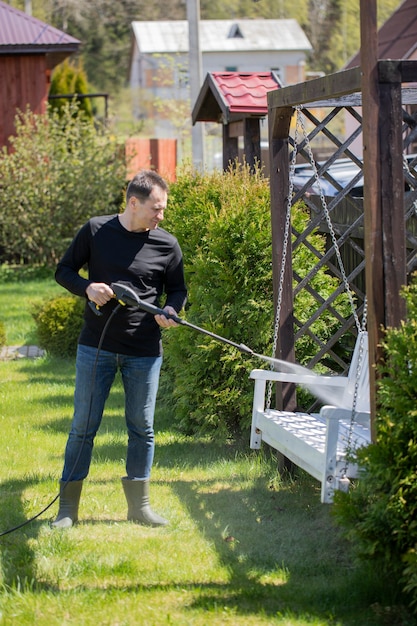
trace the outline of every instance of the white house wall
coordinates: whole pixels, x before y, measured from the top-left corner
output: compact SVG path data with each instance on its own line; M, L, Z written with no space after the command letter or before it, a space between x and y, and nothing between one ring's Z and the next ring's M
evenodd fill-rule
M274 70L284 85L302 82L305 78L304 70L305 64L305 55L299 51L291 52L239 52L235 51L226 53L222 52L203 53L202 58L203 80L208 72L225 71L230 68L234 68L240 72L264 72ZM149 96L164 98L186 99L190 96L186 85L180 86L178 82L174 85L169 86L156 83L149 84L145 76L146 72L157 74L158 69L167 64L168 59L172 59L173 67L182 68L187 68L188 60L188 54L182 54L140 55L136 46L135 48L131 70L130 83L135 103L135 111L140 105L140 91L145 90Z
M287 75L288 68L300 67L300 76L299 80L304 80L304 76L305 54L298 52L274 52L274 53L262 51L256 52L235 52L230 52L226 55L222 52L206 53L203 57L203 78L209 72L224 71L228 68L235 67L238 72L265 72L273 70L280 70L276 72L284 84L296 81L289 81Z

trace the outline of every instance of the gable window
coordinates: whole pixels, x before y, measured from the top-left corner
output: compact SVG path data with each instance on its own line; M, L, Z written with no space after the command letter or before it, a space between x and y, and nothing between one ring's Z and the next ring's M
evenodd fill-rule
M276 76L276 77L281 84L283 81L282 69L279 67L274 67L269 70Z
M228 38L244 38L244 36L238 24L236 23L234 23L231 27L228 34Z

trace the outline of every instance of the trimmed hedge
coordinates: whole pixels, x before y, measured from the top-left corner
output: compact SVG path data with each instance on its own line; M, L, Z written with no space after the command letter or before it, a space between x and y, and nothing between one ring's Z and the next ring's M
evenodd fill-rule
M272 245L269 183L259 170L252 174L247 166L241 166L224 173L201 174L185 169L171 187L164 225L171 232L176 235L183 250L189 299L185 315L189 321L230 340L247 345L257 353L271 355L274 323L274 311L272 279ZM166 332L164 337L165 355L164 374L162 378L161 401L174 416L182 429L189 433L207 433L223 439L248 430L250 425L253 384L249 377L250 370L264 363L190 329L182 327ZM335 332L340 323L325 311L314 324L313 333L324 340ZM295 299L296 316L302 320L319 306L305 289ZM299 275L305 276L318 260L305 247L294 256L293 263ZM324 300L334 291L337 281L322 270L313 277L314 288L322 294ZM318 348L308 335L296 345L296 358L301 363L307 362ZM293 224L300 232L309 219L308 211L302 204L293 210ZM343 317L351 314L347 298L344 293L333 303ZM325 251L325 237L312 233L309 238L316 248ZM303 394L299 393L299 403L303 402Z
M32 314L35 321L38 340L38 345L47 352L50 356L67 358L68 357L74 357L76 353L78 337L83 323L83 314L85 303L84 299L74 296L69 296L65 295L50 300L50 301L34 306Z

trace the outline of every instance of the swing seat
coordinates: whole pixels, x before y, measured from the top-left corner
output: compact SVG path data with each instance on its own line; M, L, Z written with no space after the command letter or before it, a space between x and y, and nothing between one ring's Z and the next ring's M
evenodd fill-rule
M358 466L347 459L348 447L351 454L360 447L368 445L371 441L368 348L368 337L366 331L361 331L358 336L347 376L321 376L286 373L257 369L251 371L250 378L255 379L250 447L259 450L263 441L281 453L296 465L302 468L321 483L321 503L332 503L335 489L348 490L350 478L358 477ZM265 408L266 381L288 382L312 388L318 385L328 391L333 389L338 400L338 406L328 405L323 406L319 413L310 414L306 413L274 410ZM356 389L356 401L354 415L352 410Z

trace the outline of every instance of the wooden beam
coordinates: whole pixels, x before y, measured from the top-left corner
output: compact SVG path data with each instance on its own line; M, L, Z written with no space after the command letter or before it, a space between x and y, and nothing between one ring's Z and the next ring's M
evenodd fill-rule
M229 128L228 129L229 137L233 138L240 137L244 135L244 123L243 119L238 121L232 121L228 123Z
M324 101L331 95L332 100L355 92L359 92L361 88L361 77L360 68L353 68L345 71L335 73L324 77L287 87L271 91L267 95L269 108L293 107L300 104L312 103L316 101Z
M401 83L412 83L417 82L417 64L415 60L380 60L378 63L378 74L380 82L397 82L399 75Z
M404 210L404 180L402 156L403 146L402 130L401 73L397 72L396 77L398 82L394 82L394 75L389 83L380 83L379 88L380 109L379 124L379 135L381 174L381 207L384 283L384 327L398 327L406 315L406 308L404 299L399 296L401 289L406 283L407 279L406 264L406 246ZM388 127L390 132L385 132Z
M371 425L372 435L375 440L376 381L375 365L380 359L380 327L384 318L382 226L381 219L381 176L379 154L379 103L377 57L377 35L376 0L360 0L361 59L362 65L362 89L363 111L362 128L363 132L364 212L365 236L365 271L367 288L370 386Z
M294 107L300 104L304 105L308 108L332 107L361 106L362 102L361 88L362 88L360 68L352 68L352 69L339 72L320 78L269 92L267 96L269 109L281 108L290 106ZM417 61L390 60L377 60L379 82L391 82L396 74L400 74L402 83L417 83ZM403 104L415 103L415 88L403 88ZM396 77L393 82L397 82Z

